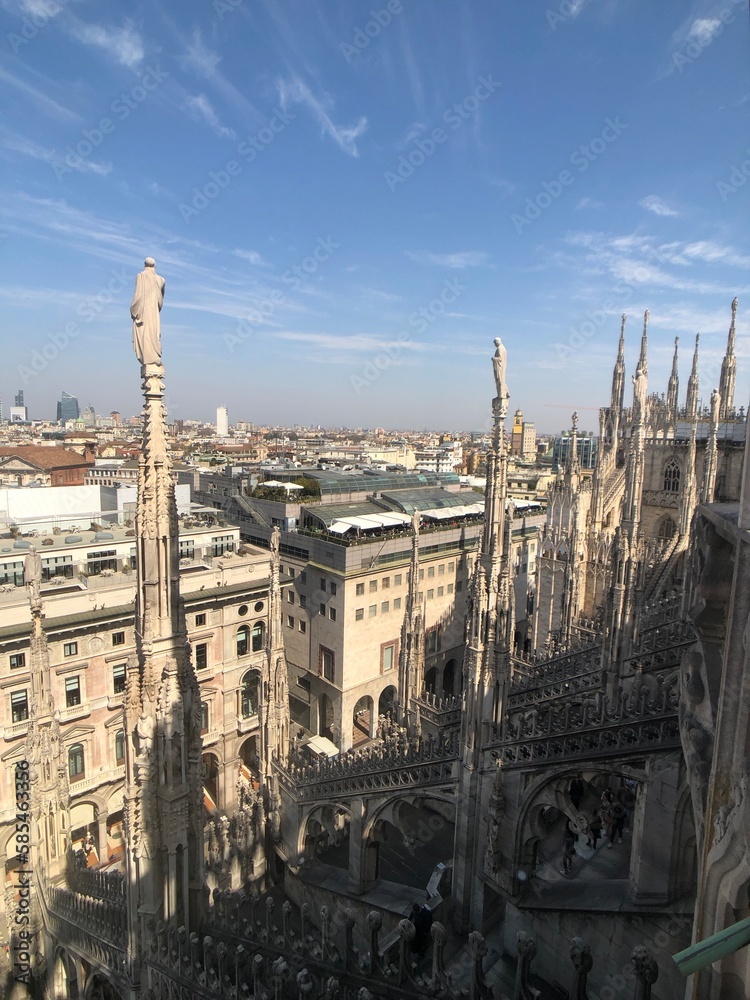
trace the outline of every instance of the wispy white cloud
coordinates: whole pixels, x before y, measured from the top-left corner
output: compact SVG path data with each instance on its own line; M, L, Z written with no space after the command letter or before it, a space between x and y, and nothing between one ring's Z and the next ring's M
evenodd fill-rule
M236 139L236 133L231 129L222 125L214 108L204 93L199 95L187 97L184 103L184 107L193 118L206 123L219 138Z
M25 95L44 113L54 118L68 121L81 119L79 115L55 101L47 95L19 77L15 76L0 66L0 81L4 82Z
M713 36L721 26L722 22L719 18L709 17L710 18L702 17L694 20L689 29L687 38L696 40L701 46L705 46L712 40Z
M105 27L101 25L76 21L71 24L71 34L78 40L84 44L101 49L116 60L120 64L132 69L137 69L145 56L145 51L143 39L140 33L131 22L127 21L120 27Z
M275 335L277 339L288 340L310 344L321 350L362 352L377 351L389 348L399 347L406 350L420 351L426 349L426 345L413 341L406 341L382 338L377 337L367 334L341 335L303 332L286 331Z
M248 261L254 266L263 267L272 266L262 258L261 254L253 250L235 249L233 252L235 256Z
M604 204L602 201L587 196L580 198L576 206L576 210L595 209L600 209L604 208Z
M446 267L453 269L463 269L484 264L487 259L487 254L483 252L468 251L446 254L440 254L423 251L414 252L410 251L405 251L407 257L418 263Z
M221 61L221 57L218 52L208 47L204 41L201 32L197 30L193 34L191 41L186 44L185 53L182 59L183 64L203 76L208 77L213 75Z
M679 212L672 208L656 195L648 195L639 202L640 206L650 211L659 216L666 217L675 217L679 216Z
M323 133L330 136L342 151L353 157L359 156L356 140L365 132L368 126L367 117L361 116L355 125L345 126L336 125L331 118L327 109L331 104L330 98L317 98L299 77L295 77L290 80L278 80L277 85L280 101L284 110L292 103L301 104L307 107L320 126Z
M2 142L3 147L34 159L63 168L66 173L69 168L83 173L88 172L103 176L109 174L112 170L112 164L108 162L100 162L80 157L71 158L70 163L65 160L65 155L42 146L23 136L9 135Z

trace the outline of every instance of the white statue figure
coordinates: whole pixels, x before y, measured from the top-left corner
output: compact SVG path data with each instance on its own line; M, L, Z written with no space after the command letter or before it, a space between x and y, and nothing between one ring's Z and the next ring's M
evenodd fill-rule
M149 256L144 263L144 269L136 277L135 289L130 308L133 325L133 347L141 365L161 365L160 313L164 299L165 280L155 272L155 260Z
M505 380L505 376L507 364L507 352L500 338L495 338L494 343L496 349L493 358L493 369L497 393L496 402L504 416L507 407L507 402L510 397Z
M42 567L41 558L34 546L31 546L24 560L24 579L32 600L35 605L40 601L40 597L42 577Z

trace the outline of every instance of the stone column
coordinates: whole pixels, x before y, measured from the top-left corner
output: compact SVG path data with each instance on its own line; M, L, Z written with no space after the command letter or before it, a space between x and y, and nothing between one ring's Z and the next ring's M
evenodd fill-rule
M97 817L98 825L98 853L100 862L108 861L107 830L107 816L106 811L100 810Z
M361 797L357 797L352 801L349 837L349 854L348 887L349 891L358 895L362 895L370 889L377 879L379 845L372 837L368 843L364 841L364 832L366 824L366 811L365 800Z
M680 764L676 753L650 759L647 769L648 777L646 784L640 788L632 826L632 843L630 861L630 879L633 899L635 903L658 904L667 902L669 897L673 841L673 824L679 798Z

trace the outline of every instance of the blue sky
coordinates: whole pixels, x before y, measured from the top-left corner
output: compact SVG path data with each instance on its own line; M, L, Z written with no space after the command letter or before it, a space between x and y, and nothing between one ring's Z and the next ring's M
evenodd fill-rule
M230 421L467 429L486 427L494 388L489 360L496 335L508 346L510 400L544 431L566 426L575 407L584 427L596 428L595 407L606 403L622 311L628 314L627 362L632 374L644 309L650 309L650 389L665 390L675 336L680 336L683 396L696 331L702 334L701 388L706 400L717 380L734 296L739 295L737 404L748 404L750 359L747 220L750 161L747 3L730 0L658 4L648 0L525 0L521 2L190 0L122 4L101 0L0 0L0 90L2 94L0 217L3 404L23 385L32 416L52 418L62 388L102 411L139 409L139 372L130 341L129 304L135 275L150 254L168 283L161 327L171 416L212 419L218 404L229 406Z

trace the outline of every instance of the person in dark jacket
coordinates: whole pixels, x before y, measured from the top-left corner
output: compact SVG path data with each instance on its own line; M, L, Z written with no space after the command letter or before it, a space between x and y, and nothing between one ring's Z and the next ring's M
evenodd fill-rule
M580 807L585 794L585 785L580 773L571 780L569 788L569 796L572 803L577 812L580 811Z
M412 952L420 956L424 955L427 949L430 938L430 931L432 924L432 914L428 907L415 902L409 917L415 928L415 935L411 945Z
M598 839L600 839L602 832L602 820L599 815L598 810L594 809L592 813L592 817L588 825L588 835L587 846L592 847L596 849Z

